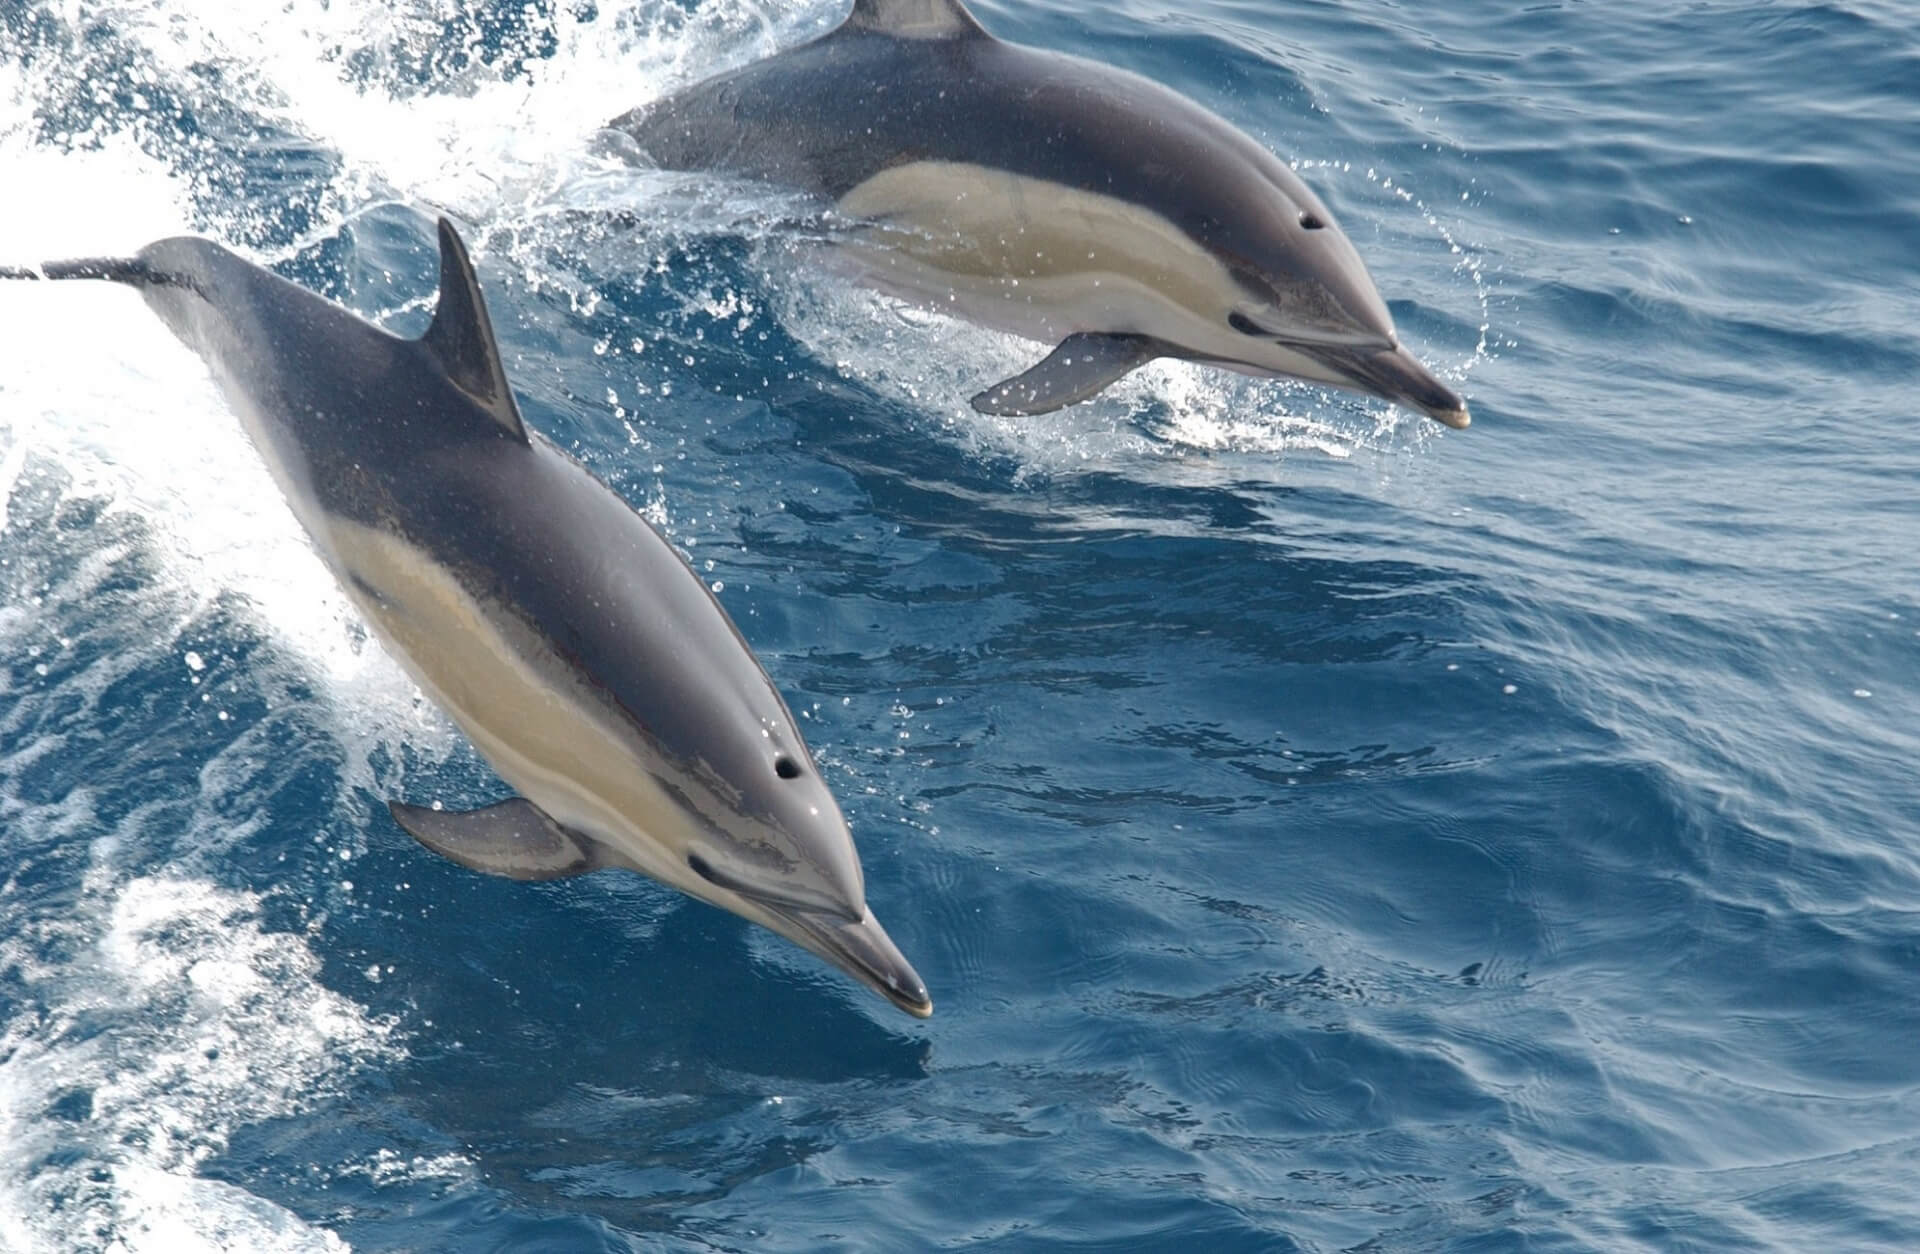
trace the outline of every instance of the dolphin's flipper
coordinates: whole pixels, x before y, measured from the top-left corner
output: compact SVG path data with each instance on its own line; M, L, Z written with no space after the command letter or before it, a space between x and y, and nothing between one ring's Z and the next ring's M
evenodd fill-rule
M868 30L905 38L935 39L965 36L991 37L959 0L854 0L853 10L841 29Z
M999 416L1022 416L1049 412L1092 397L1146 362L1167 354L1167 345L1153 337L1130 334L1077 333L1066 338L1045 359L1021 374L1008 379L972 397L971 404L979 412Z
M528 800L517 798L465 812L432 809L391 801L388 808L397 822L422 845L461 865L477 871L520 880L553 880L589 872L607 865L598 855L599 847L568 832Z
M449 221L443 217L438 225L441 260L440 290L434 318L421 342L437 360L451 382L490 415L508 435L524 444L529 441L508 382L471 260L463 243Z

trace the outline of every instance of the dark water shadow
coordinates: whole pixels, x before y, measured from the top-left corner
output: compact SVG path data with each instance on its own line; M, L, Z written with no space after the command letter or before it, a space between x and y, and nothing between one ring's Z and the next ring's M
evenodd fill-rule
M325 982L397 1021L407 1055L383 1071L361 1115L406 1141L456 1147L522 1218L544 1214L597 1218L629 1232L663 1232L681 1226L688 1208L832 1147L832 1136L793 1121L782 1102L824 1102L840 1110L889 1105L927 1075L929 1046L903 1018L898 1029L883 1023L891 1008L864 1004L872 996L796 952L769 963L755 948L785 945L731 916L620 872L542 887L489 879L431 859L395 829L375 831L375 850L354 867L363 902L328 918ZM365 970L394 970L370 982Z

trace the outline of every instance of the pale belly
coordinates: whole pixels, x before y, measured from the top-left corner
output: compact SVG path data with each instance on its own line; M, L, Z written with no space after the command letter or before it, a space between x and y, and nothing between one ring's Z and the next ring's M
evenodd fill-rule
M1250 373L1339 382L1341 377L1302 353L1233 330L1226 321L1245 297L1220 261L1162 216L1126 202L996 170L953 163L919 162L887 170L849 191L836 208L865 223L832 248L832 264L858 281L906 302L1050 345L1083 331L1146 335L1179 347L1182 355Z
M698 896L702 883L687 870L686 854L697 832L685 810L656 782L631 731L622 729L531 632L488 610L439 564L396 536L337 518L328 518L322 538L341 570L351 575L343 584L393 656L468 738L507 783L564 827L592 837L634 868Z

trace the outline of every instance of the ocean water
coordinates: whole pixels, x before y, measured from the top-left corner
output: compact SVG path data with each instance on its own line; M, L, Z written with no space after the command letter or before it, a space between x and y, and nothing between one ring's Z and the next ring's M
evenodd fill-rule
M901 308L804 266L779 194L709 179L631 171L594 143L599 123L663 91L831 27L838 4L377 0L10 0L0 8L0 263L124 251L183 229L208 234L402 332L422 327L433 295L432 215L466 225L526 415L651 515L709 578L794 706L855 827L874 907L930 985L937 1015L915 1023L779 939L632 876L514 885L437 861L386 818L387 797L478 803L502 786L369 638L314 556L201 367L129 293L93 285L0 285L0 1243L4 1251L767 1250L1763 1250L1920 1248L1920 167L1920 36L1894 3L1518 4L983 1L997 34L1129 66L1195 96L1293 159L1343 218L1411 344L1470 397L1475 425L1457 434L1361 398L1160 364L1091 404L1029 420L982 419L963 398L1035 358L1035 347Z

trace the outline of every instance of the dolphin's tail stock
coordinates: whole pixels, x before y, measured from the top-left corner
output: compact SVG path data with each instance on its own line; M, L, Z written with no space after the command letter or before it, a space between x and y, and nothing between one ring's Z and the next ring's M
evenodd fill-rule
M152 281L152 276L145 262L138 258L88 258L49 262L37 267L0 266L0 280L38 280L97 279L138 285Z

